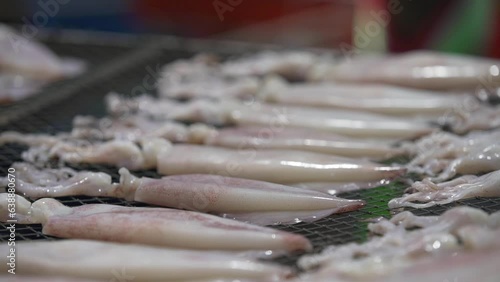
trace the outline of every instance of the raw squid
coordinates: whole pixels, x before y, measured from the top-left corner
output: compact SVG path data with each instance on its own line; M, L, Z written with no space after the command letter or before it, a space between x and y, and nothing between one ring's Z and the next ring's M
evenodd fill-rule
M442 256L438 256L434 258L429 258L416 262L411 262L407 267L389 275L389 277L383 277L374 281L395 282L399 281L418 282L422 281L431 282L456 281L475 281L479 280L485 282L493 282L498 280L498 262L500 258L500 253L498 249L493 250L477 251L454 254L447 254Z
M307 239L299 235L253 225L219 217L195 212L163 208L128 207L104 204L88 204L73 208L65 206L55 199L47 198L39 199L32 204L23 198L16 195L16 218L18 224L43 224L43 234L64 238L79 239L85 239L164 246L191 249L242 250L271 250L298 251L311 249L311 245ZM8 218L7 205L8 194L2 193L0 197L0 219L5 222Z
M11 131L7 131L0 134L0 145L11 143L15 143L24 145L29 146L53 146L62 141L66 141L70 137L66 134L62 134L55 136L47 134L25 134L18 132Z
M312 78L312 73L318 66L327 63L333 63L333 58L325 54L321 55L310 52L296 51L283 51L279 52L271 51L267 51L241 58L226 61L221 66L222 73L227 76L237 76L241 77L248 76L261 76L273 74L279 75L291 80L307 80Z
M328 247L318 255L304 256L298 261L301 268L310 269L314 267L321 266L319 273L311 275L316 275L329 273L331 278L338 275L347 281L357 281L365 279L372 279L378 276L389 277L403 269L415 264L438 257L445 258L452 256L489 250L500 247L499 240L491 235L498 234L497 218L499 213L490 215L481 210L468 207L457 207L447 211L440 216L423 217L414 215L408 212L404 212L395 216L390 220L382 219L368 226L371 231L382 236L373 237L363 244L353 243L345 245ZM480 235L483 239L476 238L476 241L485 241L485 244L477 244L471 241L472 234ZM478 232L479 228L483 233Z
M44 46L35 41L29 40L15 32L15 31L4 25L0 25L0 70L11 73L17 73L37 79L48 80L67 76L81 71L83 66L79 63L75 61L66 61L62 60Z
M359 200L348 200L315 191L259 181L213 175L176 175L155 179L145 177L139 178L134 177L125 169L120 170L120 183L111 183L111 177L105 173L85 172L76 172L69 169L52 169L40 170L30 165L16 162L13 166L17 173L17 191L30 198L55 197L76 195L117 197L162 206L191 210L216 213L226 217L263 225L282 223L296 223L302 221L313 221L331 214L356 210L364 206L364 202ZM1 186L7 186L7 179L3 177L0 181Z
M85 69L85 65L80 61L73 59L62 59L58 57L42 44L24 37L5 25L0 24L0 85L2 90L0 90L0 103L20 100L32 94L47 82L65 77L70 77L79 74Z
M93 140L110 140L114 139L136 141L144 138L155 137L164 138L172 142L185 142L232 148L273 149L289 149L316 152L351 157L366 157L372 159L385 159L404 154L404 150L395 146L397 139L390 139L370 140L343 136L332 133L309 129L291 128L279 128L273 129L261 126L243 126L217 129L204 124L196 124L188 126L174 122L152 120L139 115L134 115L115 119L107 118L99 119L79 116L75 118L71 136L75 138L89 138ZM2 138L0 134L0 143Z
M200 145L171 144L168 140L156 138L150 138L139 142L140 146L134 142L122 140L115 140L83 146L75 143L62 141L55 144L36 146L23 153L23 158L29 162L42 163L51 158L57 158L62 161L70 163L87 163L104 164L127 168L132 170L156 168L159 173L164 175L198 173L226 175L237 177L280 183L329 182L370 182L393 179L404 174L407 170L401 167L384 165L361 159L349 158L304 151L278 150L233 149ZM26 135L25 140L17 140L23 143L31 143L31 135Z
M191 59L187 60L179 60L165 66L162 70L161 76L158 82L158 89L161 96L173 98L187 98L200 97L223 98L231 97L238 98L252 97L257 92L261 82L256 78L248 76L244 77L230 77L223 74L218 63L211 56L205 55L198 55Z
M191 145L175 145L169 149L163 150L158 156L157 170L161 174L166 175L192 173L203 173L218 174L279 183L320 182L350 182L375 181L383 179L393 179L404 174L406 169L378 164L365 160L348 158L309 152L305 152L286 150L261 150L257 151L246 149L237 150L215 147Z
M259 93L257 99L263 102L334 109L338 112L338 109L359 111L398 116L413 117L421 121L427 120L429 122L436 123L456 133L462 134L475 130L485 130L498 128L500 124L500 107L494 107L482 104L477 98L469 94L444 95L440 92L401 88L393 86L372 84L357 85L351 84L329 84L325 83L315 84L288 84L278 79L269 79Z
M368 226L369 230L375 234L386 234L392 232L396 229L402 227L406 229L424 228L424 232L429 233L435 231L449 230L453 235L457 237L462 245L465 249L484 250L500 247L500 217L500 211L487 215L484 211L468 207L456 207L447 211L440 216L417 216L408 211L405 211L395 215L390 220L382 219L375 223L370 223Z
M489 215L482 210L465 206L459 206L448 210L439 216L417 216L408 211L404 211L395 215L389 220L384 218L376 220L377 222L368 224L368 229L375 234L384 235L395 231L399 228L409 230L417 228L423 228L412 232L428 233L437 232L450 232L456 235L461 228L471 225L494 229L498 228L495 221L500 213L494 213Z
M468 175L459 177L453 180L436 184L428 179L414 183L407 191L410 194L406 194L401 197L390 200L388 204L390 208L411 207L416 208L425 208L436 205L441 205L446 204L460 200L477 197L500 197L500 170L499 170L480 176Z
M358 282L362 281L385 282L398 282L402 281L417 282L424 281L429 282L462 281L475 281L494 282L498 281L498 262L500 259L500 253L498 249L492 250L452 253L440 254L436 256L414 259L403 259L388 261L367 261L341 262L329 265L316 272L303 274L299 279L290 280L295 282L306 281L329 282L333 281L338 282Z
M278 78L268 78L259 93L258 99L266 102L305 106L323 107L366 111L384 114L403 116L431 115L437 117L461 107L464 102L464 98L470 96L462 95L444 95L439 92L417 90L378 84L357 85L353 84L333 84L329 83L301 84L288 84L284 81Z
M60 276L54 277L56 276L39 277L28 275L16 275L14 276L10 274L4 276L0 275L0 281L19 282L103 282L103 280L98 280L81 278L65 277Z
M464 246L470 249L480 249L487 250L493 248L500 249L500 229L498 225L491 228L485 228L480 226L473 225L460 228L457 233L461 240ZM496 214L497 218L500 214L498 211Z
M145 246L82 240L61 240L57 241L47 241L15 242L19 253L27 254L16 257L17 266L16 271L20 275L35 275L39 277L55 275L94 279L103 279L110 281L121 279L132 279L139 281L189 281L199 279L258 279L281 280L290 275L290 270L284 267L239 257L233 253L182 250ZM6 244L2 244L0 250L2 254L0 268L5 274L8 266L8 252L10 247Z
M456 110L442 117L438 122L452 131L458 134L462 134L476 130L488 130L500 128L500 107L494 107L476 106L470 105L472 106Z
M132 141L138 134L134 129L132 133L127 131L106 132L101 134L97 128L95 132L84 130L78 130L72 133L76 136L87 135L93 139L97 139L116 136L122 136L121 139L115 139L105 142L90 140L77 139L70 135L62 133L55 136L43 134L24 134L16 132L5 132L0 135L0 145L8 143L16 143L30 146L30 149L22 153L24 159L30 162L39 164L43 166L52 158L56 157L65 162L74 163L90 163L105 164L132 169L148 169L155 168L157 163L157 153L171 146L171 143L165 139L144 136L147 140L144 139ZM174 138L182 138L182 134L178 135L172 133L176 132L163 131L163 137L168 136ZM168 129L169 125L164 128Z
M185 142L189 141L189 127L177 122L167 121L157 121L146 118L142 116L127 116L115 119L107 118L100 119L89 116L76 116L73 121L73 128L71 134L72 137L80 139L103 140L109 140L116 139L120 140L137 141L143 138L155 138L153 137L164 138L173 142Z
M395 146L398 141L397 139L365 139L348 137L328 132L324 132L312 129L292 128L272 128L260 126L243 126L224 128L214 131L209 131L203 128L203 126L192 127L192 131L198 130L201 134L207 135L203 143L209 145L242 149L246 148L259 149L289 149L306 151L350 157L362 157L379 160L385 159L404 154L404 150Z
M496 130L491 132L474 132L462 137L446 133L437 133L423 138L414 144L406 145L406 149L415 156L408 165L409 170L415 172L434 176L431 180L440 182L451 178L458 174L473 174L489 172L500 169L500 143L498 143L500 136L500 130Z
M12 102L16 101L21 100L33 94L36 90L40 88L43 84L42 82L27 78L20 75L14 74L10 74L0 73L0 104ZM1 72L1 66L0 69Z
M475 89L479 87L489 88L500 86L499 72L500 62L493 60L463 56L451 55L441 53L416 51L398 55L384 56L374 56L356 57L334 66L325 73L324 79L329 80L354 83L381 83L418 88L442 90L451 89Z
M349 192L373 188L389 184L392 181L389 179L383 179L378 181L358 182L308 182L294 183L288 184L295 187L318 191L332 195L336 195Z
M199 97L222 98L230 97L237 98L253 97L258 90L259 82L256 78L247 77L245 78L223 78L215 76L200 77L189 81L175 82L164 76L159 82L159 87L160 95L164 97L175 98L190 98Z
M327 247L320 254L302 257L299 261L299 266L306 269L310 269L319 265L324 265L339 262L356 260L358 259L375 261L378 260L391 260L400 258L426 256L432 253L440 253L450 251L455 251L461 248L459 241L454 234L461 227L473 224L480 225L486 225L488 221L488 214L480 210L467 207L460 207L449 210L431 223L421 229L413 230L407 230L406 228L417 227L415 223L399 225L397 215L394 220L388 221L384 219L377 223L369 225L369 229L384 236L378 237L374 237L364 243L352 243L344 245ZM419 223L414 218L413 221Z
M171 119L194 122L202 122L219 125L227 124L268 126L272 129L286 127L306 128L327 131L340 134L359 137L402 138L412 138L428 134L436 129L424 120L396 118L378 114L345 110L329 110L313 108L287 106L275 104L250 103L232 100L217 101L197 99L184 103L166 99L159 100L146 95L130 99L121 97L116 94L109 94L107 98L108 111L113 115L119 115L129 113L136 113L160 119Z
M159 94L164 97L175 98L192 98L199 97L222 98L250 98L256 95L262 83L258 77L273 74L279 75L292 80L306 80L310 78L315 70L332 61L328 55L318 55L307 52L275 52L267 51L250 56L225 62L221 64L212 56L204 54L185 60L179 60L164 66L158 84Z

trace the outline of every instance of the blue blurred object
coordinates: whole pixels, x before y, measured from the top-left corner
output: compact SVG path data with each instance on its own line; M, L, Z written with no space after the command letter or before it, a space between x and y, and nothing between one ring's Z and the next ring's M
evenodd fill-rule
M38 26L57 28L100 30L120 32L134 32L138 30L138 24L135 18L133 10L133 0L109 0L105 1L93 0L40 0L36 1L19 1L15 4L21 6L19 18L22 24L31 24Z

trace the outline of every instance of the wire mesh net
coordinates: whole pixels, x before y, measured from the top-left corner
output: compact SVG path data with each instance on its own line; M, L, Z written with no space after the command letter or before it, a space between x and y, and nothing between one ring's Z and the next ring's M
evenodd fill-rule
M165 45L159 42L155 47L145 46L133 50L121 47L113 48L109 47L97 48L92 51L82 53L88 46L78 45L72 46L57 44L49 44L58 52L66 54L67 51L84 58L97 65L101 62L111 62L114 57L128 62L114 67L104 64L107 71L103 73L102 68L96 67L96 71L100 70L102 75L88 78L88 74L74 82L72 87L65 96L48 104L37 105L33 112L22 115L0 128L1 131L8 130L37 133L53 133L70 130L73 118L77 115L90 115L101 117L106 115L103 97L111 91L129 95L136 95L133 88L143 84L144 77L149 74L147 69L155 70L160 66L176 59L192 57L197 51L208 51L225 55L236 54L249 50L230 48L218 42L211 44L193 44L197 41L184 44ZM387 206L389 200L402 194L405 187L404 183L397 182L389 185L367 190L345 193L341 197L352 199L364 199L367 204L362 210L341 214L333 215L312 223L301 223L293 225L280 225L275 228L304 235L311 240L314 247L313 252L318 252L329 245L365 241L369 235L366 227L369 219L382 216L390 218L391 212ZM500 211L500 198L480 198L460 201L446 205L412 211L419 215L437 215L454 206L467 205L491 212ZM103 203L130 206L148 206L142 203L128 202L122 199L89 197L66 197L58 198L64 205L75 206L92 203ZM0 175L5 175L13 162L21 160L21 153L26 147L10 144L0 147ZM16 227L16 240L56 239L41 232L41 225L18 225ZM115 182L119 178L116 168L98 165L81 165L72 168L104 172L110 174ZM279 258L278 262L292 266L299 255L291 255ZM134 171L136 176L160 177L155 171ZM9 231L5 229L7 225L1 223L0 240L5 242L9 237ZM24 102L14 106L20 110L29 103L38 103L38 99ZM57 90L57 85L47 88L42 94ZM154 89L144 89L154 95Z

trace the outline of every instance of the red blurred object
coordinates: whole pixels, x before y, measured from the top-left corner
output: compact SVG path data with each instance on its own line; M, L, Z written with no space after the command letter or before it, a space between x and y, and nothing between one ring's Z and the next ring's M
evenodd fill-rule
M352 24L354 7L352 1L345 0L333 1L291 0L214 0L208 1L200 0L167 1L155 0L136 1L136 9L142 22L150 29L152 27L158 31L184 36L197 37L211 37L284 44L329 47L336 48L341 42L350 43L352 35Z
M496 19L495 24L493 28L495 36L494 35L491 41L489 50L490 56L498 58L500 58L500 2L498 2L497 5L496 13L495 18Z

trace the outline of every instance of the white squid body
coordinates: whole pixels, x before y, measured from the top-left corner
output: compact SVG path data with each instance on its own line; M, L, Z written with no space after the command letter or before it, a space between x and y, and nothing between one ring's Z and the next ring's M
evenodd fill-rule
M311 249L311 245L307 239L302 236L210 215L195 212L161 208L128 207L103 204L89 204L73 208L65 206L55 199L45 198L36 201L32 204L20 196L16 196L17 210L16 209L18 224L42 224L44 234L62 238L79 239L87 239L125 243L130 243L190 249L237 250L255 250L298 251ZM0 196L0 219L5 222L8 217L8 195L3 192Z
M335 109L343 109L365 111L400 116L433 116L438 117L446 113L450 113L462 105L467 95L444 95L439 92L419 90L398 87L379 84L366 84L362 85L352 84L333 84L329 83L305 84L288 84L284 81L278 78L270 78L265 83L259 94L258 99L265 102L303 106L321 107Z
M25 164L13 164L17 172L17 191L30 198L73 196L78 195L115 197L162 206L214 213L227 217L262 225L282 223L296 223L302 221L313 221L331 214L356 210L364 206L364 202L359 200L349 200L314 191L271 183L259 181L214 175L187 175L169 176L158 179L133 177L125 168L120 170L120 183L111 183L111 177L105 173L83 172L75 172L68 169L40 171L33 167ZM2 178L0 182L0 186L7 186L8 179Z
M222 147L240 149L278 149L306 151L349 157L357 157L381 160L404 154L406 152L401 148L397 148L395 144L399 140L393 139L366 139L349 137L328 132L324 132L312 129L290 128L280 128L274 130L268 127L260 126L242 126L218 129L218 130L207 131L205 126L197 125L199 126L190 128L194 135L205 135L203 144Z
M402 155L406 149L394 147L379 140L364 140L341 136L335 134L303 129L287 128L274 132L262 127L242 127L221 129L217 130L206 125L198 124L187 127L173 123L166 122L162 128L167 130L150 131L134 128L123 128L118 124L111 126L92 126L82 125L72 131L72 137L83 136L103 141L111 139L110 141L84 146L65 140L59 136L21 134L13 132L6 132L0 135L0 143L20 143L33 147L22 154L24 159L34 163L42 162L54 157L70 163L96 163L105 164L132 169L147 169L156 168L157 162L157 155L155 151L170 148L169 144L155 137L177 140L182 139L190 142L231 148L240 153L246 153L253 156L258 150L267 149L309 151L319 153L341 155L352 157L366 157L372 159L384 159L395 156ZM405 173L402 168L399 174L392 175L387 174L368 180L331 181L307 180L287 183L292 186L334 194L363 189L372 188L388 184L397 176ZM151 142L140 141L147 136L151 136ZM341 160L335 156L331 156L331 160ZM141 147L137 146L133 140L140 143ZM387 142L396 142L388 139Z
M476 258L475 253L487 252L494 249L497 255L500 247L500 240L494 235L498 235L500 224L498 224L499 213L489 215L481 210L468 207L457 207L447 211L440 216L422 217L416 216L408 212L404 212L393 217L390 221L383 219L376 223L368 225L371 231L383 235L379 237L374 237L362 244L353 243L345 245L328 247L320 255L304 256L299 260L299 264L302 268L309 269L317 266L321 266L319 273L312 273L303 277L309 281L326 281L327 276L333 279L338 277L339 281L362 281L366 279L377 281L402 281L392 277L401 278L400 273L410 275L411 271L405 272L416 265L430 261L436 263L443 260L451 262L456 257L472 257ZM443 277L443 273L437 269L429 273L429 277ZM409 276L410 281L416 280L416 277ZM419 275L422 273L416 273L412 275Z
M36 143L47 141L48 146L33 147L23 154L23 158L36 163L38 159L58 158L63 161L71 163L87 163L106 164L135 170L156 168L161 175L184 174L216 174L285 184L311 182L321 183L330 182L371 182L383 180L391 180L406 173L406 168L379 164L367 160L343 157L312 152L300 151L267 149L263 150L247 149L234 149L200 145L171 144L167 139L152 138L140 141L140 146L134 142L122 140L116 140L83 146L69 142L62 141L53 143L54 139L44 140L32 139L32 136L13 136L21 141L28 144L32 141Z
M264 126L244 126L216 129L208 125L202 124L185 125L175 122L154 120L138 115L133 115L116 119L107 118L99 119L91 117L77 116L74 120L71 136L78 139L87 138L94 140L118 140L139 141L146 138L163 138L173 142L178 142L202 144L232 148L271 149L289 149L307 151L351 157L363 157L380 160L404 154L404 150L396 147L397 139L366 139L349 137L313 129L287 128L272 129ZM20 136L13 133L5 133L0 135L0 145L4 141L16 141L13 136Z
M380 179L382 180L359 182L301 182L288 184L295 187L306 189L318 191L332 195L337 195L343 193L374 188L382 186L387 185L393 181L390 179Z
M500 86L499 73L500 62L487 59L443 54L441 53L416 51L407 53L401 55L356 57L331 67L324 75L325 80L354 83L379 83L427 89L443 90L454 89L469 89L473 90L479 87L487 88Z
M313 221L331 214L346 212L359 209L364 206L364 202L359 200L348 200L309 190L259 181L213 175L179 175L165 177L161 179L143 179L137 187L134 200L159 205L174 206L185 209L219 213L227 217L263 225L282 223L294 223L302 221ZM191 191L187 191L187 184L196 187ZM136 180L128 180L134 185Z
M394 138L413 138L431 133L435 128L423 120L396 118L384 115L348 110L338 110L334 111L309 107L299 107L251 102L250 103L232 100L217 101L197 99L184 103L166 99L157 99L147 96L142 96L130 99L120 97L116 94L109 94L107 98L108 111L113 115L136 113L156 118L225 125L233 124L240 125L257 125L277 129L285 127L305 128L326 131L350 136L363 137Z
M243 149L239 150L216 147L191 145L175 145L170 148L162 151L158 156L157 170L161 174L166 175L195 173L229 175L235 177L267 181L277 183L320 182L350 182L375 181L383 179L393 179L404 174L406 169L378 164L365 160L341 157L310 152L303 152L287 150L261 150Z
M336 110L334 111L322 109L303 107L297 107L274 104L259 104L257 103L250 106L236 106L227 104L226 108L231 109L229 112L229 119L232 123L240 125L256 125L267 126L271 128L288 127L306 128L319 130L356 137L389 138L412 138L428 134L433 131L432 127L423 121L399 119L382 115L346 110Z
M436 205L441 205L446 204L460 200L477 197L500 197L500 170L499 170L480 176L468 175L459 177L453 180L436 184L428 179L414 183L408 190L411 194L406 194L401 197L390 200L388 204L390 208L410 207L417 208L425 208Z
M110 281L117 279L131 279L139 281L188 281L200 279L268 279L272 281L283 279L290 274L290 269L270 264L266 264L244 258L239 258L233 253L202 251L195 251L103 242L82 240L61 240L59 241L39 241L17 243L16 247L20 255L16 259L17 266L15 271L20 275L52 276L56 275ZM8 268L7 257L10 247L4 243L0 248L2 255L0 259L0 268L5 274Z

